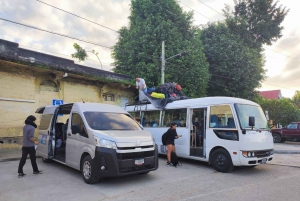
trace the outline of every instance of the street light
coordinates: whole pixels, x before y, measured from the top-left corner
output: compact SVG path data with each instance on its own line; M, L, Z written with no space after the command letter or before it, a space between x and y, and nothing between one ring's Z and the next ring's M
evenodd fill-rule
M86 52L90 52L94 54L94 56L95 54L98 59L100 63L102 71L103 69L102 64L99 57L98 58L98 53L94 53L96 52L94 50L90 51L86 51Z

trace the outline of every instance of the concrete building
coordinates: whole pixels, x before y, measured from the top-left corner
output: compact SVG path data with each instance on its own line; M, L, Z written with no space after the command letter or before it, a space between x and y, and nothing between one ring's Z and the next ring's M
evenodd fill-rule
M34 113L39 106L52 105L53 99L63 100L64 103L85 101L86 102L92 102L105 103L117 105L123 105L127 102L134 100L134 92L135 88L130 86L130 81L134 82L130 77L110 72L75 64L74 61L21 48L15 43L3 40L0 40L0 112L1 116L0 123L0 140L6 142L0 148L13 147L14 145L10 142L19 141L22 134L22 128L26 117L32 114L37 116L37 125L39 122L39 117Z

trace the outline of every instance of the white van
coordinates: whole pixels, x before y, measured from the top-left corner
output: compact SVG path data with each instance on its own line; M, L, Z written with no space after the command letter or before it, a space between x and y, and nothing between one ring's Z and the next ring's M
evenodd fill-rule
M144 129L151 132L159 148L159 154L166 154L165 146L161 143L162 134L166 132L172 122L177 123L177 133L183 136L175 140L176 153L180 157L209 162L217 171L224 172L230 172L236 166L241 166L254 167L261 164L265 164L273 159L274 155L274 146L272 134L268 126L267 120L262 109L258 104L248 100L238 98L226 97L207 97L203 98L199 98L176 101L167 104L164 110L159 110L151 104L137 105L129 105L125 108L132 116L139 116Z
M145 174L158 168L158 151L154 140L150 132L145 130L125 111L117 106L95 103L71 103L58 106L48 106L37 109L36 113L41 114L41 118L38 137L40 143L37 149L37 154L41 156L44 162L56 161L81 171L83 178L86 183L96 183L100 178L120 176L144 173Z

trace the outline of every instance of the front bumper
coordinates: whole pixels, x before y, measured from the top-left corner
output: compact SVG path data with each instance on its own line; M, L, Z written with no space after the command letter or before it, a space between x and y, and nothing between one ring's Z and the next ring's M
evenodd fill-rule
M114 177L123 176L142 173L156 170L158 167L158 149L156 144L155 150L151 151L146 151L126 153L117 153L116 150L107 148L97 147L95 151L95 156L93 160L93 164L95 171L96 176L100 178ZM135 159L142 158L144 159L144 165L135 165ZM101 167L105 167L105 169L101 170Z
M271 151L269 150L263 150L261 151L254 151L259 154L261 154L257 157L244 157L242 154L242 152L240 152L240 158L241 166L250 166L262 164L263 160L266 160L266 163L272 160L274 156L273 154L271 155L272 154L267 154L268 151ZM266 154L264 154L265 152Z

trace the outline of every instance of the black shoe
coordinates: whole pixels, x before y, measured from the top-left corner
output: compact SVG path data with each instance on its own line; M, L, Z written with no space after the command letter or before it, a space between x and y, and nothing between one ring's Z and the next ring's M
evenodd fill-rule
M38 171L33 172L33 174L42 174L42 170L38 170Z
M27 174L21 173L19 173L18 178L20 178L26 175Z

